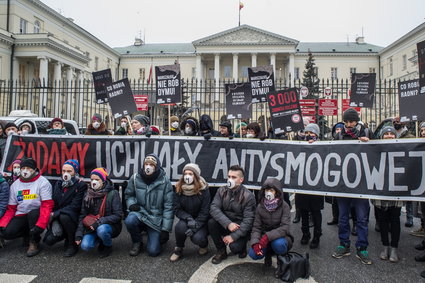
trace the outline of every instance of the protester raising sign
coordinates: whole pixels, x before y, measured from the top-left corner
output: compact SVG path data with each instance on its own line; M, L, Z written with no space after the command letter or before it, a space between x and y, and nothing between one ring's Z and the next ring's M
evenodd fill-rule
M106 90L106 86L112 84L112 80L111 71L110 69L107 69L92 73L93 77L94 89L95 89L96 101L99 105L100 104L108 102L108 100Z
M118 118L129 115L137 111L137 109L132 92L129 82L127 78L116 82L115 82L110 85L106 87L110 106L113 114L114 118Z
M157 96L156 103L159 104L170 104L181 103L181 79L180 64L172 64L174 65L156 66L155 68Z
M359 107L372 108L373 104L376 82L376 73L353 73L352 76L350 104L350 107Z
M272 91L275 91L274 80L273 65L264 66L248 68L249 82L250 80L252 99L252 103L267 102L267 94Z
M270 113L271 118L274 129L275 134L286 132L297 131L304 129L300 107L298 97L297 89L295 88L285 90L270 92L267 96Z
M417 44L418 63L419 71L419 81L420 89L419 87L420 93L421 94L425 94L425 41L423 41L418 43Z
M251 118L252 111L251 110L251 89L249 83L233 83L231 84L225 84L226 103L226 107L227 119L246 119Z
M423 110L423 106L425 105L425 94L419 94L419 80L409 80L409 81L398 82L399 100L399 109L401 122L416 121L421 121L425 120L425 114Z

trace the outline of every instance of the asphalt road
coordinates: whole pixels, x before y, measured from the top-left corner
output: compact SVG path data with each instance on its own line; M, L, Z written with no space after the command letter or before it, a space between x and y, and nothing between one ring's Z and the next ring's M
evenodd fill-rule
M21 246L22 240L9 241L4 249L0 249L0 273L36 275L32 283L45 282L79 282L88 277L129 280L133 282L187 282L192 278L191 282L209 282L213 280L219 282L280 282L273 277L273 269L263 269L262 261L257 263L248 259L241 261L233 255L219 268L210 264L210 259L215 249L210 240L210 253L204 256L197 255L197 248L188 241L185 250L184 258L174 264L169 261L174 245L174 236L172 235L169 242L163 246L163 253L158 258L151 258L144 253L135 258L128 255L131 244L129 235L123 227L123 232L113 243L113 254L108 258L99 260L97 251L87 252L80 251L74 258L62 258L63 248L61 243L51 247L45 247L38 256L31 258L25 256L26 249ZM323 233L319 249L310 251L308 246L301 246L299 242L301 236L300 224L292 224L291 229L296 239L292 250L303 253L309 251L312 276L308 282L425 282L419 275L421 271L425 270L425 263L418 263L414 261L414 256L420 253L412 247L423 239L407 234L413 229L404 227L404 213L402 217L402 231L399 250L401 261L397 263L384 262L378 258L381 248L380 235L373 230L375 221L372 208L369 226L369 251L373 264L369 266L364 265L355 257L354 246L355 236L353 239L351 256L340 259L335 259L330 256L338 244L337 227L325 225L331 214L329 204L325 204L325 209L323 213ZM415 228L419 227L419 219L415 219ZM0 275L0 283L5 281ZM227 264L236 264L231 266L226 267Z

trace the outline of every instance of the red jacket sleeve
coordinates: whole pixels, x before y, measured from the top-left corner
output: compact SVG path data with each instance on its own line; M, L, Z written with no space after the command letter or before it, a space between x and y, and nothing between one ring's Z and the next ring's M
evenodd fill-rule
M1 219L0 220L0 227L6 227L15 215L15 214L17 210L17 205L8 205L5 213Z
M41 201L40 212L39 217L37 221L36 225L41 228L44 229L46 228L49 222L50 217L50 213L52 212L54 204L54 202L51 198L50 200L47 200Z

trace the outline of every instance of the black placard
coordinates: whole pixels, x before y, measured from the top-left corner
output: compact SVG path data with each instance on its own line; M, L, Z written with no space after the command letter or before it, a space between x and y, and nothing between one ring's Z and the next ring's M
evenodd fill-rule
M156 85L156 96L157 94L156 103L159 104L170 104L181 103L181 79L180 64L172 64L174 65L157 66L155 67Z
M111 71L110 69L107 69L92 73L93 77L94 89L95 89L96 101L98 104L102 104L108 102L108 99L106 90L106 86L112 84L112 78Z
M425 94L425 41L424 41L417 43L418 62L419 72L419 84L420 86L419 90L420 94Z
M274 132L277 134L285 132L298 131L304 129L303 121L298 98L298 93L296 88L289 89L271 92L267 95L268 103L270 111L270 115L274 129Z
M249 83L233 83L231 84L225 84L226 102L226 107L227 119L246 119L251 118L252 113L251 108L252 103L251 102L251 91Z
M248 68L248 72L251 89L252 99L252 103L256 103L267 102L267 94L270 92L275 91L273 65L264 66Z
M350 104L350 107L356 107L373 108L373 103L374 98L376 83L376 73L353 73L352 76Z
M409 81L398 82L399 98L399 106L400 118L402 122L415 121L420 121L425 120L425 113L423 107L425 104L425 94L419 94L419 80L409 80Z
M118 118L129 115L137 111L137 109L131 88L130 84L127 78L116 82L115 82L108 86L106 86L109 102L114 118Z

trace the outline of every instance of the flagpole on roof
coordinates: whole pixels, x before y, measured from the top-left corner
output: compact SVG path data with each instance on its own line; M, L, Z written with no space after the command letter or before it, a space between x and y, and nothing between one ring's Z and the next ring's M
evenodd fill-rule
M240 18L241 10L244 6L244 5L240 0L239 3L239 19L238 26L240 26Z

